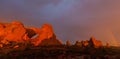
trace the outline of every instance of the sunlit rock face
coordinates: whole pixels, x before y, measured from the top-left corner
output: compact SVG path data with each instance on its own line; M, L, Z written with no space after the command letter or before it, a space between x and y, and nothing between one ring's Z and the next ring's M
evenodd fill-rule
M35 46L42 45L58 45L63 44L61 42L56 39L56 36L53 31L52 26L48 24L45 24L41 27L43 28L38 29L32 28L35 32L37 36L38 35L37 37L32 40L34 41L32 41Z
M89 44L91 47L95 47L95 48L103 46L102 42L98 40L97 40L93 37L91 37L89 43Z
M98 40L97 40L93 37L91 37L90 40L82 41L81 42L77 41L76 41L75 45L77 45L83 47L91 47L98 48L103 46L102 42Z
M89 45L89 41L87 39L86 41L82 41L82 45L84 46L88 46Z
M53 34L52 37L45 39L41 41L40 46L47 46L52 45L50 46L58 45L62 45L62 41L61 43L57 38L56 40L56 35Z
M30 28L24 27L24 25L20 22L14 22L10 23L0 23L0 44L8 44L10 42L15 42L19 43L28 41L35 46L44 45L58 45L63 44L58 40L56 38L56 36L53 31L52 26L48 24L44 24L41 28L33 28L35 27Z
M25 36L26 30L23 25L22 23L18 22L13 22L11 23L1 23L0 26L0 38L2 39L0 39L2 43L6 43L8 41L21 42L28 39L25 38Z

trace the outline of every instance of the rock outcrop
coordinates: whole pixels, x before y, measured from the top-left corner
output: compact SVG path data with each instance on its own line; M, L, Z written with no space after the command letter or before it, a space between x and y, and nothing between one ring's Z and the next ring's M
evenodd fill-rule
M35 27L31 28L28 28L24 27L24 25L20 22L14 22L10 23L0 23L0 45L2 48L2 44L9 44L9 42L18 42L19 43L20 42L31 41L29 42L35 46L44 45L58 45L63 44L58 40L56 38L56 36L53 31L52 26L48 24L45 24L41 27L43 28L33 28Z
M47 24L45 24L41 27L43 28L38 29L36 33L38 34L38 38L37 36L34 40L36 41L34 42L33 42L36 46L40 44L42 40L46 39L50 39L53 35L53 31L51 26Z
M83 45L82 41L80 42L81 41L76 41L75 45L78 46L82 47Z
M92 36L88 42L88 40L79 42L78 40L75 44L76 45L84 47L91 47L98 48L103 46L102 42L98 40L97 40L93 37Z
M56 36L53 31L52 26L48 24L45 24L41 27L43 28L38 29L34 29L34 30L36 33L36 35L39 35L33 40L35 41L32 41L35 46L42 45L58 45L62 44L60 41L56 39Z
M57 40L55 35L54 35L50 38L48 38L41 41L40 46L50 46L48 45L52 46L57 45L62 45L62 41L61 43L58 39Z
M88 46L90 44L88 40L84 41L81 42L83 46Z
M97 47L95 48L103 46L102 42L98 40L97 40L93 37L91 37L89 43L90 47Z
M22 23L18 22L14 22L10 23L0 23L0 37L1 43L7 43L7 41L21 42L27 40L25 36L26 36L26 30L23 25Z
M66 43L67 46L71 46L71 44L69 40L67 40Z

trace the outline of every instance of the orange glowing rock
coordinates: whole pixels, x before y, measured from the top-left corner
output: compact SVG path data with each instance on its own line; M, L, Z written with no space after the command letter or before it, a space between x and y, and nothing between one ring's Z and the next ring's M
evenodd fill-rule
M89 45L92 47L96 47L95 48L103 46L102 42L98 40L97 40L93 37L91 37L89 43L90 41Z
M26 30L22 23L20 22L14 22L10 23L1 23L0 26L0 39L3 44L6 44L10 41L19 42L23 42L21 41L27 40Z
M5 28L4 24L0 23L0 35L2 38L0 39L3 39L2 35L3 37L6 33L5 32Z
M58 40L56 39L56 35L54 33L51 25L49 24L45 24L41 27L43 28L33 28L35 27L31 28L25 28L23 24L20 22L13 22L11 23L0 23L0 43L5 44L9 44L11 42L16 42L20 43L21 42L30 41L30 44L31 42L34 46L43 45L52 45L57 44L55 45L63 44ZM1 46L2 48L2 45Z
M42 40L40 44L40 46L46 46L53 45L51 46L58 45L62 45L62 42L58 41L60 40L57 40L55 35L54 34L51 38Z
M103 45L101 41L97 40L93 37L92 36L88 42L88 40L79 42L80 41L76 41L75 45L81 46L84 47L92 47L96 48L104 46Z
M3 46L3 44L0 44L0 48L4 47Z
M18 48L20 46L18 45L17 45L12 48Z
M10 41L17 41L15 42L20 41L18 42L23 41L24 41L23 38L24 34L25 36L26 31L22 23L18 22L12 22L12 23L7 26L6 26L5 30L7 34L6 35L4 39L6 39Z
M54 44L55 43L54 40L51 39L55 39L57 43L58 42L57 44L59 44L59 42L56 40L56 37L54 38L54 33L53 32L52 26L48 24L44 24L41 29L38 30L37 28L36 30L34 29L38 35L34 40L33 43L35 46L38 46L38 45L45 45L45 42L46 42L46 44ZM53 40L53 43L52 43ZM50 41L51 41L51 42ZM44 43L43 42L44 42Z

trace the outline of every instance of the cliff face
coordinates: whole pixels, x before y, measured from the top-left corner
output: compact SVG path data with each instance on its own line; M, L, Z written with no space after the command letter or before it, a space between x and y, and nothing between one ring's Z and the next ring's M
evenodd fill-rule
M22 23L18 22L13 22L11 23L0 23L0 39L1 43L6 44L8 40L9 41L21 42L28 39L25 38L26 30L23 25Z
M31 28L28 28L24 27L24 25L20 22L14 22L10 23L0 23L0 43L3 44L7 44L12 41L13 42L21 42L30 41L30 43L31 43L35 46L42 45L44 41L45 42L47 42L43 44L45 45L49 45L49 43L52 44L58 44L56 45L61 44L62 44L58 39L57 41L56 36L53 31L52 26L48 24L45 24L41 27L43 28L33 28L35 27Z

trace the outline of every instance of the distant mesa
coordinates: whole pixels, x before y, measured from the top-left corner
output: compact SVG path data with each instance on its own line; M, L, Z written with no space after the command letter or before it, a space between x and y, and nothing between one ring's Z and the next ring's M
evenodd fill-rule
M35 27L31 28L28 28L24 26L21 22L13 22L9 23L0 23L0 45L2 48L2 44L9 44L9 42L14 42L21 43L27 41L28 41L35 46L44 45L61 45L62 43L58 40L57 39L55 33L54 33L51 25L49 24L45 24L41 27L43 28L33 28Z

